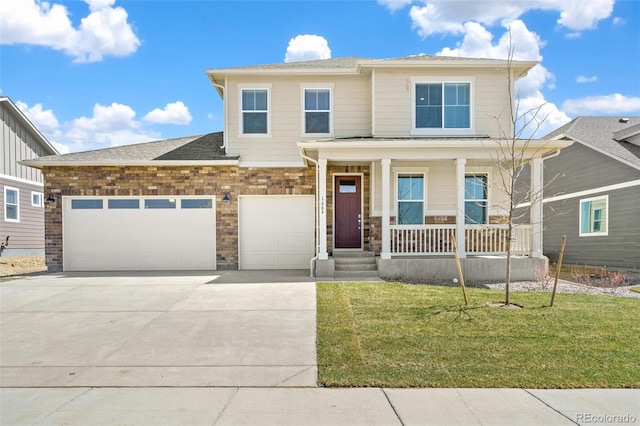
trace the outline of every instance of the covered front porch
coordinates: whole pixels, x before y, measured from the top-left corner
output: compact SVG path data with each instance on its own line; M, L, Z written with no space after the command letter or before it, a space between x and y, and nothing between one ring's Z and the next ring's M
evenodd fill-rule
M365 138L336 141L332 140L300 143L302 157L316 164L318 184L316 197L317 207L317 249L314 274L319 278L336 278L336 257L346 252L373 252L376 258L377 272L381 278L410 280L451 279L457 276L453 239L466 277L471 280L504 279L507 243L511 242L513 279L532 279L546 272L548 264L542 252L542 154L556 148L540 149L540 144L525 158L530 168L530 194L537 194L529 202L528 223L518 223L510 232L504 205L510 200L496 188L497 174L490 147L491 141L474 139L420 140L380 140ZM353 170L358 170L362 176L362 207L353 223L362 235L362 244L348 248L340 247L337 239L340 212L339 201L341 176L346 174L359 175ZM470 205L469 176L484 176L485 195L480 201ZM413 198L408 197L414 205L404 204L403 181L411 178L416 181ZM417 210L418 223L407 223L408 211ZM476 210L477 218L471 218L470 210Z

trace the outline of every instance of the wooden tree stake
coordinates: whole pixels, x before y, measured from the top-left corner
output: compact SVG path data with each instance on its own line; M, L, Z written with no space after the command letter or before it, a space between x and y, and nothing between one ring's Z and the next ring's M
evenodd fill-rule
M468 301L462 271L457 248L455 235L451 235L451 242L453 247L457 268L458 274L463 295L465 306L468 306Z
M566 235L563 235L560 249L558 262L554 284L552 294L551 301L549 306L552 307L554 303L555 296L557 289L558 282L559 276L561 270L564 251L566 240Z

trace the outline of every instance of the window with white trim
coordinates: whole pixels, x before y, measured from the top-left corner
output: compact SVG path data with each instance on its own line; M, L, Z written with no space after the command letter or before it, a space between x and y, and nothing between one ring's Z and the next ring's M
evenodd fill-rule
M250 89L241 89L241 114L242 118L241 127L241 134L248 135L254 134L263 135L269 134L269 90L265 88L252 88Z
M487 174L474 174L472 175L465 175L465 224L486 224L488 221L488 197Z
M331 89L325 88L304 88L304 124L303 126L305 134L331 134L331 121L332 117L331 110Z
M4 201L4 220L10 222L19 222L20 217L19 212L19 189L7 186L5 186Z
M31 194L31 205L34 207L44 207L43 194L39 192L32 191Z
M601 236L608 235L608 196L603 196L580 200L580 223L579 236Z
M471 114L471 82L415 82L413 98L414 102L413 125L414 130L447 129L471 129L472 125Z
M425 196L424 183L425 181L424 174L413 174L398 174L397 179L397 224L424 224L424 206Z

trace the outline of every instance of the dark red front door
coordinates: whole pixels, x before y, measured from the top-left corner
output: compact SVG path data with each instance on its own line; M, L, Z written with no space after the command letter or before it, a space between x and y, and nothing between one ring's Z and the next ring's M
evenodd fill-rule
M335 248L361 248L361 222L362 218L361 205L361 176L336 176L334 192L335 196L335 224L334 228L335 236Z

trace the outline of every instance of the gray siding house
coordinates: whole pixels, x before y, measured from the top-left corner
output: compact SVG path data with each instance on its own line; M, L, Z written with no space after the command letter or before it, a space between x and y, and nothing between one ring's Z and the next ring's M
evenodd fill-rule
M9 235L9 246L2 252L2 256L37 255L44 255L44 206L46 198L43 191L43 176L40 170L19 164L20 161L34 159L42 156L59 154L56 150L11 100L7 97L0 97L0 116L2 120L2 127L0 137L0 239L4 242Z
M561 151L559 155L544 161L545 194L553 195L544 199L544 237L543 246L544 254L552 260L557 260L562 235L566 233L567 241L563 261L568 264L582 264L611 267L640 268L640 156L640 117L579 117L544 137L546 139L569 140L575 141L573 145Z

